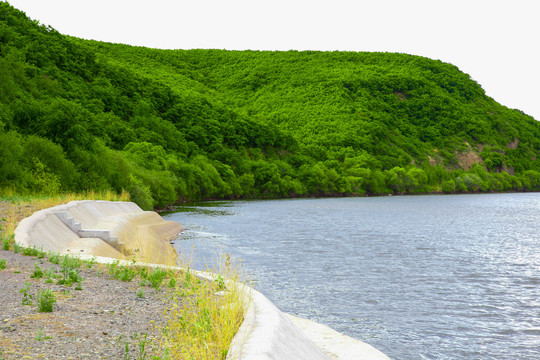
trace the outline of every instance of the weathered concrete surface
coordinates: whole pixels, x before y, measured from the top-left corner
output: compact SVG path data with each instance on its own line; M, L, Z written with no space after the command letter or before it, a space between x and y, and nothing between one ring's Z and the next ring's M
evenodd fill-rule
M48 251L64 254L87 254L122 259L129 255L140 261L162 264L173 265L176 259L176 254L173 247L167 241L174 238L184 229L178 223L164 220L157 213L140 209L136 204L129 202L95 201L72 201L72 202L39 211L27 218L22 220L15 231L15 240L23 246L34 247ZM83 230L77 232L64 223L56 214L64 212L75 220ZM108 242L103 239L94 237L83 237L87 234L93 236L108 231L117 241Z
M390 358L383 353L372 346L363 342L342 334L325 325L321 324L305 319L300 318L287 314L287 317L313 341L317 344L330 359L348 359L369 360L390 360Z
M290 321L287 316L283 313L260 292L250 289L251 303L241 327L233 340L227 359L264 360L322 360L328 358L315 343L311 340Z

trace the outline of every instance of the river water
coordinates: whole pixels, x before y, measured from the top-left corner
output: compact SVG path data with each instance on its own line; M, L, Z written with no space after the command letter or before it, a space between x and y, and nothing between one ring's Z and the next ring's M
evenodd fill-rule
M210 202L180 207L178 212L165 215L165 219L179 221L187 229L174 244L181 253L194 252L195 267L200 268L213 261L218 253L230 253L233 258L241 260L249 281L283 311L328 325L338 331L367 342L394 359L540 359L540 193L504 194L417 196Z

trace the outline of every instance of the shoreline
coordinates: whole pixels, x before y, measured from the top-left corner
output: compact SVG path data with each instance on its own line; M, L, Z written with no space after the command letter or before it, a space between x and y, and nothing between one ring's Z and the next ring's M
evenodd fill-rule
M245 354L245 359L266 358L271 359L287 359L290 354L296 352L300 359L304 354L311 359L354 359L361 352L368 359L388 359L388 357L377 350L359 340L354 339L338 333L323 325L304 319L298 319L282 313L262 294L243 285L255 301L251 302L249 313L253 314L245 318L230 347L231 359L236 358L234 354ZM41 220L47 223L58 223L58 219L53 212L57 212L63 206L41 210L32 215L33 221L26 219L20 222L15 232L17 241L24 239L22 244L30 247L37 245L28 240L28 235L34 232L33 227L38 226L37 234L41 242L45 231L57 231L61 228L65 232L64 227L39 228ZM66 242L62 242L55 238L51 246L65 246ZM84 252L86 257L93 255L92 250L96 247L90 247ZM114 259L104 258L98 261L106 263ZM150 240L145 244L152 244L157 238ZM266 352L261 353L261 347L266 348ZM344 347L353 350L343 352ZM115 216L115 221L119 221L121 217ZM79 202L78 204L87 204L89 202ZM164 237L160 236L160 241L164 241ZM108 222L95 222L104 224ZM82 255L82 251L77 253ZM176 267L181 272L181 268Z
M406 193L369 194L325 194L301 196L277 197L263 197L245 198L241 197L237 198L210 198L199 200L184 200L180 202L168 205L164 208L155 208L154 211L160 214L165 214L175 212L176 207L181 206L188 206L193 204L210 202L231 201L256 201L279 200L308 199L318 199L349 198L365 198L390 197L394 196L398 197L413 196L440 196L467 195L480 195L499 194L540 193L540 190L531 190L527 191L519 190L514 190L510 191L493 191L483 192L479 191L473 192L453 192L449 193L441 192L428 192Z

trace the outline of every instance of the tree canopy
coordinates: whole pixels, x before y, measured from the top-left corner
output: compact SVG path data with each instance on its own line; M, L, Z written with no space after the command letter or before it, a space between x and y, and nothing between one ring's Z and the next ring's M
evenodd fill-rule
M453 65L423 57L393 53L286 51L162 50L85 40L66 36L29 18L6 2L0 2L0 187L13 187L22 192L54 192L96 189L127 190L143 208L161 207L178 201L199 199L382 194L397 193L540 190L540 123L518 110L508 109L486 96L480 85Z

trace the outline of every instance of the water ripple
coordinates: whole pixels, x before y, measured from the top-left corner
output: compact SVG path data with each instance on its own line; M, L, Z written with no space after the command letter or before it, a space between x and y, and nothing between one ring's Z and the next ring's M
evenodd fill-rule
M187 228L185 241L176 241L177 248L192 247L206 259L218 249L242 259L249 276L258 288L284 311L327 324L339 331L368 342L395 359L540 359L540 194L491 194L477 195L281 200L199 204L192 210L167 215L167 219L179 221Z

